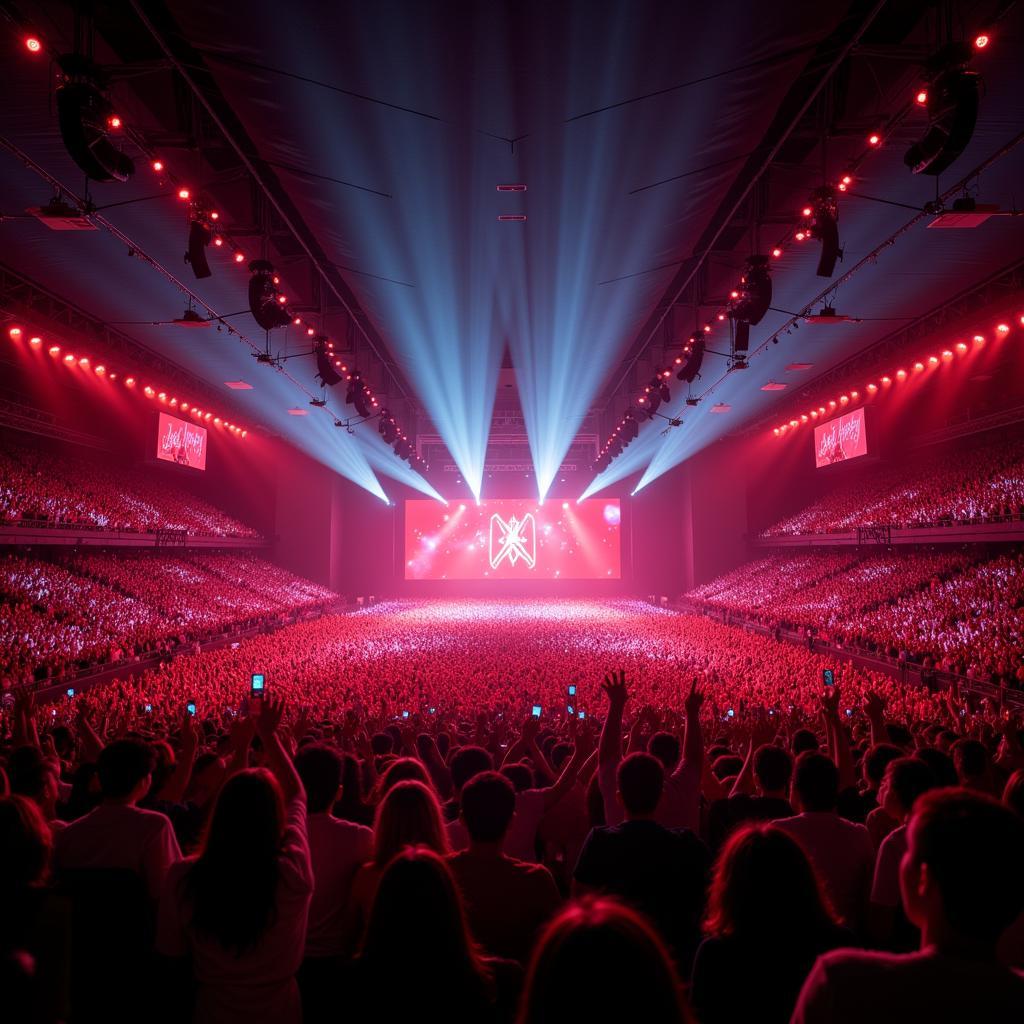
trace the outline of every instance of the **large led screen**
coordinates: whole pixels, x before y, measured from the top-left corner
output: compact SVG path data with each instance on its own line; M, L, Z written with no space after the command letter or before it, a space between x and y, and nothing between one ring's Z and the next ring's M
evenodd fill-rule
M859 408L816 427L814 431L815 461L818 468L853 459L867 454L867 440L864 408Z
M528 579L619 579L621 574L621 511L618 499L590 499L579 503L550 498L543 505L528 499L493 499L477 505L471 501L443 505L433 500L408 500L405 504L405 578L413 580Z
M206 464L208 432L206 428L197 426L165 413L161 412L159 416L156 458L200 470L205 470Z

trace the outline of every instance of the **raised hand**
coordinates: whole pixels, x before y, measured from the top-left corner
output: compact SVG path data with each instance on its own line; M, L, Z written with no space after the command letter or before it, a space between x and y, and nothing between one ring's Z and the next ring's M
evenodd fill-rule
M838 718L839 712L840 697L841 697L839 684L837 684L823 691L821 698L821 707L824 714L830 718Z
M535 742L540 730L540 723L539 719L531 715L524 719L521 729L521 736L524 743L529 744Z
M624 669L617 672L613 671L605 676L602 688L607 696L611 706L621 708L625 706L629 696Z
M684 702L684 706L687 718L697 717L699 714L704 701L704 692L703 688L700 684L699 678L695 676L692 680L689 692Z
M260 703L261 705L254 720L256 731L264 745L269 744L270 740L277 734L281 724L285 706L284 701L270 697L264 697Z
M886 701L880 694L873 690L869 690L864 699L863 705L865 713L870 720L881 719L884 715L886 705Z

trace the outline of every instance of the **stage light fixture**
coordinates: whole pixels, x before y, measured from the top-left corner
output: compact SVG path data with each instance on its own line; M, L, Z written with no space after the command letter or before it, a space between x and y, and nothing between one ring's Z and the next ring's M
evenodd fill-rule
M771 304L772 296L772 281L768 266L768 257L763 255L751 255L746 261L745 269L740 281L740 288L731 293L732 301L729 308L729 315L735 320L755 326L762 319Z
M839 244L838 221L838 206L836 190L829 186L822 186L813 192L810 206L811 214L806 217L801 227L806 236L820 240L822 244L822 252L816 272L817 276L826 277L832 276L836 261L843 255Z
M77 54L68 54L59 59L63 79L56 91L58 122L62 139L70 157L89 178L98 182L126 181L134 172L134 162L111 143L107 137L109 128L108 118L112 117L111 105L105 95L100 71L92 62Z
M705 341L703 333L695 332L691 336L683 351L684 357L681 367L676 376L679 380L690 384L698 377L705 351Z
M37 54L41 52L43 48L40 39L34 36L27 36L24 41L27 50L33 54Z
M267 331L285 326L291 322L291 316L278 300L278 295L273 282L274 269L272 264L265 260L254 260L249 264L250 276L248 293L251 313L260 327Z
M336 370L327 347L327 336L319 335L314 342L314 347L317 369L317 375L324 386L333 387L341 382L341 376Z
M206 249L212 239L212 234L208 226L200 218L194 218L191 222L188 243L188 248L185 257L185 262L189 264L196 278L201 279L210 277L212 273L206 255Z
M936 55L928 64L935 75L926 92L925 108L928 114L929 126L924 136L907 150L903 162L916 174L924 173L934 176L945 170L961 155L973 136L979 107L980 77L967 67L971 55L963 44L954 44Z

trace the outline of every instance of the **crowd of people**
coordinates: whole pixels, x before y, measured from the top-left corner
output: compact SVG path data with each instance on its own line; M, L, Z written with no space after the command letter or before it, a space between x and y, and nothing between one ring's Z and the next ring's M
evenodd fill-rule
M110 531L153 532L160 530L178 530L197 536L259 538L259 532L170 480L168 474L134 468L109 459L90 460L78 453L64 454L16 442L8 437L0 447L0 523L48 525Z
M558 1020L763 1021L1007 1021L1024 1013L1024 758L1019 722L994 703L910 688L739 627L632 601L392 601L354 613L328 615L226 648L176 658L157 669L44 706L21 689L0 709L0 868L4 1005L20 1020L311 1022L342 1019L544 1022Z
M153 550L83 551L69 556L59 552L49 559L13 554L0 558L0 689L8 690L26 680L45 681L68 677L86 668L122 662L203 640L221 633L337 601L335 593L249 553L193 553L173 556Z
M854 531L858 527L877 525L896 527L957 524L1024 516L1024 440L990 441L982 447L959 451L945 450L933 456L886 467L873 467L840 484L812 503L763 531L763 537Z
M689 592L685 599L698 607L717 610L773 627L803 630L816 638L998 684L1024 689L1024 553L1017 549L991 559L965 549L897 552L867 555L850 551L771 555L751 561Z

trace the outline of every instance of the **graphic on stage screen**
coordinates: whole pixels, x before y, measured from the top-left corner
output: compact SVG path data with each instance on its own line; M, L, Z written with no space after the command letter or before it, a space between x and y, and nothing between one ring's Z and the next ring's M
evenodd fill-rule
M160 412L159 416L156 455L158 459L205 471L207 451L207 429L187 422L165 413Z
M826 466L856 458L867 454L867 440L864 408L859 408L851 412L833 419L815 428L814 435L816 467L820 468Z
M493 499L477 505L473 501L453 502L446 507L432 500L408 500L405 504L405 578L414 580L527 579L619 579L621 574L621 509L618 499L590 499L580 503L550 498L544 505L529 499Z

